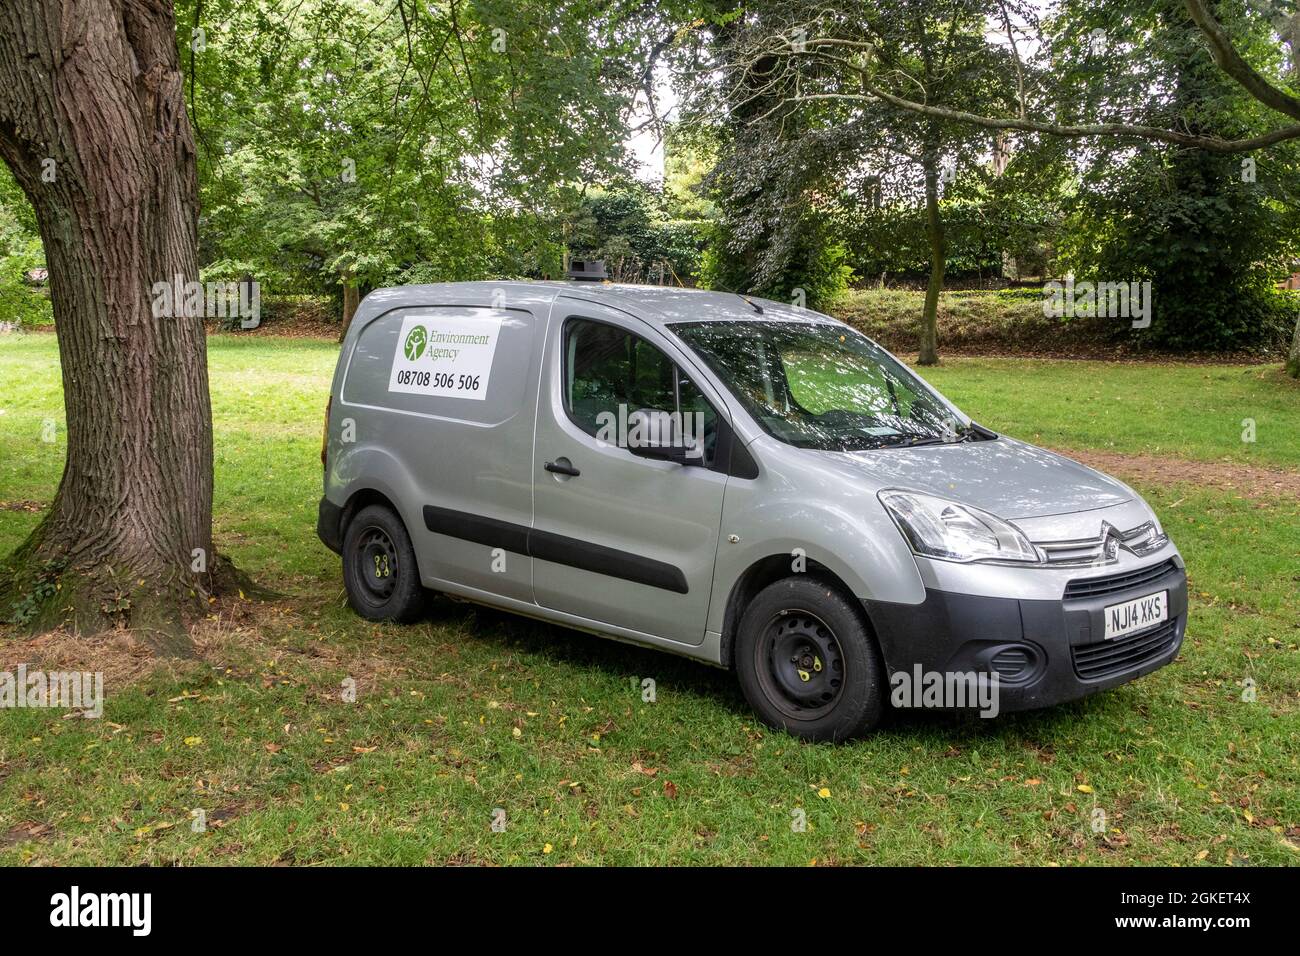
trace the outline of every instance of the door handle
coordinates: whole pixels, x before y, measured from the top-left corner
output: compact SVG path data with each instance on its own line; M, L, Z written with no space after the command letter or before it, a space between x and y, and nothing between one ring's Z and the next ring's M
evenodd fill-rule
M572 477L576 477L580 475L579 469L575 468L564 459L559 462L547 462L543 465L546 471Z

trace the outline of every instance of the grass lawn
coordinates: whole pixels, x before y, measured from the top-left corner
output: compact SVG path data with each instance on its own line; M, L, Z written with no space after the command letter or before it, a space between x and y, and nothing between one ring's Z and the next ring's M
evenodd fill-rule
M370 625L345 607L337 558L315 540L321 419L337 347L312 340L222 337L210 340L216 443L218 545L284 599L263 604L232 602L199 629L203 661L157 668L122 653L109 637L86 647L84 664L106 663L108 700L101 720L65 719L57 710L0 710L0 862L11 864L331 863L1130 864L1300 864L1300 505L1293 497L1248 498L1198 485L1140 486L1188 559L1193 607L1188 639L1178 662L1140 681L1072 705L988 721L927 715L900 717L870 739L843 746L807 745L756 724L729 673L474 607L439 601L430 620L412 627ZM971 359L950 361L927 376L984 425L1044 444L1300 468L1300 389L1264 367L1153 365ZM19 544L55 491L63 457L62 406L55 339L33 335L0 338L0 554ZM32 647L75 657L84 643L58 635L35 645L0 627L0 669L11 667ZM656 680L656 702L642 703L640 680ZM1256 421L1256 442L1240 441L1244 418ZM41 440L46 418L58 425L53 443ZM1255 682L1257 700L1242 701L1245 679ZM204 810L207 828L190 826L195 809ZM1104 833L1092 830L1097 809L1105 812ZM807 831L791 827L801 809Z
M1162 365L1145 363L971 358L947 360L938 367L918 371L977 421L1021 439L1050 446L1152 454L1201 460L1221 460L1300 469L1300 383L1283 375L1278 365ZM1254 424L1254 442L1242 441L1249 420Z

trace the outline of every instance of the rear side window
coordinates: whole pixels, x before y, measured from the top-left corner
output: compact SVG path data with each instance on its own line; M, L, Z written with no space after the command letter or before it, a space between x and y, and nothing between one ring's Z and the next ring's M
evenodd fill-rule
M623 417L642 409L669 412L698 413L703 436L705 465L711 464L717 424L717 414L694 385L663 352L639 336L614 325L571 317L565 325L565 407L572 421L590 435L597 436L605 413Z

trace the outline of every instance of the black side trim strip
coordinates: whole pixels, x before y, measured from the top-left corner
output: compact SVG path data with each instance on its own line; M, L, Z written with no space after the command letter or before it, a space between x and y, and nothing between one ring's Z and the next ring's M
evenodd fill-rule
M425 524L429 531L588 571L686 595L689 589L684 573L676 566L631 553L544 531L518 524L427 505L423 509Z
M682 571L675 566L634 554L594 544L549 532L531 529L528 539L532 557L683 594L688 593L688 584Z
M423 509L425 524L429 531L493 547L499 547L511 552L528 555L528 537L530 529L526 526L438 507L427 505Z

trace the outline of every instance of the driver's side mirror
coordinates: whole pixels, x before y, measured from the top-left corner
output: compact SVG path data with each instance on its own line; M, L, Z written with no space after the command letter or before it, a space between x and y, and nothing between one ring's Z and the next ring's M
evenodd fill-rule
M640 409L628 415L627 449L634 455L647 459L669 461L683 466L703 464L702 457L694 447L686 442L682 434L680 415L654 409Z

